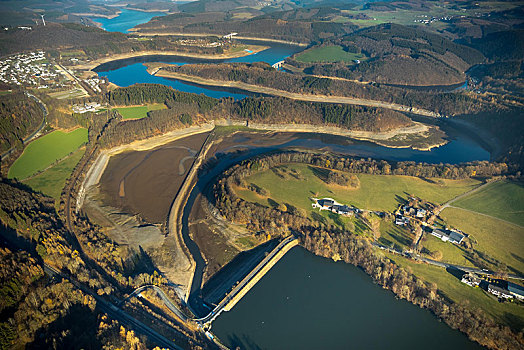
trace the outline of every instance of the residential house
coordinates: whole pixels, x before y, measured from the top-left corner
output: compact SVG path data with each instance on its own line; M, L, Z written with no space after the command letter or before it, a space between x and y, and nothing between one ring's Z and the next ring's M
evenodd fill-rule
M454 230L442 229L432 229L434 230L430 233L434 236L441 239L442 241L446 242L448 241L455 244L460 244L463 240L465 237L464 235Z

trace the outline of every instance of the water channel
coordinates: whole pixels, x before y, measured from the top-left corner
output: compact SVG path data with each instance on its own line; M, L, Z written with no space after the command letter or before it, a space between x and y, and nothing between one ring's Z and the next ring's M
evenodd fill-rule
M233 348L239 346L243 349L414 349L422 348L429 349L480 349L478 345L470 341L462 334L447 327L428 312L404 301L396 300L392 293L373 284L371 278L355 267L317 257L298 247L291 250L230 312L223 313L213 324L213 332L227 345ZM257 146L243 147L244 136L238 134L234 147L246 149L242 153L225 156L209 173L200 177L190 195L183 213L183 237L197 264L190 297L190 304L199 315L208 311L201 306L199 296L203 270L205 264L198 247L190 238L188 232L188 217L197 196L206 189L215 177L231 164L271 150L300 147L314 149L323 149L354 156L394 160L408 160L432 163L457 163L476 160L488 160L490 155L479 143L464 133L450 131L450 142L444 146L428 151L387 148L370 143L325 135L311 134L297 134L292 140L276 145L266 146L263 141ZM195 62L184 58L148 57L115 62L98 68L97 72L119 86L127 86L137 83L157 83L167 85L182 91L201 93L214 97L244 98L246 94L236 91L216 90L149 75L141 62L162 62L180 64ZM281 45L275 45L269 49L254 55L227 61L248 62L263 61L274 64L295 52L300 48Z

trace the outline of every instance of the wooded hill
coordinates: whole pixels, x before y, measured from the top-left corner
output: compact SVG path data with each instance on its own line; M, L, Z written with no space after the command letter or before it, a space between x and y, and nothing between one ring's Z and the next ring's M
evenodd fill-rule
M325 20L331 18L338 9L320 8L313 9L302 9L280 12L274 14L257 16L246 20L234 19L225 12L218 12L180 13L156 18L147 23L137 26L140 32L185 33L206 33L223 35L233 32L238 32L247 37L257 37L308 43L313 40L341 35L353 32L357 27L350 23L336 23Z
M335 76L353 80L370 81L389 84L423 86L436 85L450 85L465 81L464 72L473 65L481 62L485 59L480 52L472 48L455 43L440 35L427 32L421 29L389 23L363 29L354 33L333 39L323 41L320 46L314 46L308 50L313 50L318 47L340 45L345 51L355 53L362 53L368 58L357 64L325 63L315 63L308 68L308 72L317 75ZM308 66L291 59L291 63L300 67Z
M177 91L169 87L153 84L137 84L129 87L116 89L108 93L107 98L109 103L115 105L132 105L148 103L165 103L170 109L148 112L148 118L136 120L121 122L114 128L106 131L100 141L104 148L117 145L184 127L189 124L208 120L221 119L227 119L265 123L287 124L292 123L336 126L352 130L373 131L386 131L412 125L412 121L402 113L387 109L326 103L315 103L298 101L277 97L250 97L237 101L227 98L218 100L210 97Z
M264 86L290 92L297 93L340 96L345 96L399 104L411 107L426 109L444 115L452 115L477 112L483 110L496 110L504 107L498 104L490 98L483 102L483 97L461 92L429 92L398 88L376 84L365 84L349 81L315 77L308 75L293 74L276 70L265 63L225 63L221 64L195 64L179 66L172 65L164 66L164 70L221 81L238 81L253 85Z
M103 29L72 23L57 24L51 22L45 26L38 26L31 30L12 29L0 32L0 55L41 49L51 53L54 57L59 57L58 49L73 49L83 50L88 58L93 59L113 54L150 50L191 51L210 54L217 53L222 48L201 48L178 45L165 37L160 37L149 40L134 40L132 36L117 32L107 32Z
M12 147L21 145L24 138L37 129L43 120L43 112L39 104L32 99L28 97L21 91L13 91L15 92L0 95L0 152L4 152L8 150Z

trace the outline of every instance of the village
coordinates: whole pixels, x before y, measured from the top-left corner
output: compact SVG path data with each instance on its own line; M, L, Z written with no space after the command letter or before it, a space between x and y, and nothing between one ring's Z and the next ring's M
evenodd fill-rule
M438 206L410 195L407 203L400 204L394 213L365 210L337 202L334 198L312 198L312 208L327 211L344 216L359 216L365 224L369 227L367 219L363 218L361 214L365 212L374 214L382 218L391 218L396 226L409 228L415 235L410 251L399 251L385 247L388 251L401 254L428 263L433 260L427 259L420 259L418 246L424 233L428 233L443 241L460 246L468 235L461 231L452 228L436 226L435 221L442 209ZM453 270L452 274L459 278L461 282L473 287L479 287L496 297L501 302L514 299L524 302L524 287L499 278L494 278L484 269L476 271L465 271L452 266L446 268ZM383 247L377 244L379 248Z
M56 70L52 64L47 62L44 51L37 51L26 53L16 54L0 60L0 81L6 84L14 84L20 86L35 86L39 88L46 88L51 86L56 87L64 87L63 80L68 80L63 77L64 73L60 74L61 72Z

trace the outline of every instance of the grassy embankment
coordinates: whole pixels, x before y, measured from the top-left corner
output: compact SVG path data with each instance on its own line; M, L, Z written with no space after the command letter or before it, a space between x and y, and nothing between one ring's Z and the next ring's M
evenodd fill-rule
M354 60L365 60L366 56L362 54L356 53L352 53L344 51L342 47L337 45L338 46L328 46L307 50L297 55L295 59L298 61L306 63L321 62L337 62L342 61L348 63L355 63Z
M146 117L148 112L154 110L166 109L167 108L164 104L160 103L153 103L155 104L150 104L142 106L120 107L114 108L122 115L123 119L140 119Z
M27 146L22 154L14 163L9 170L8 175L9 178L25 179L39 172L44 170L52 165L56 162L63 159L76 150L83 144L87 142L87 137L88 131L84 128L79 128L67 133L62 131L54 131L32 142Z

